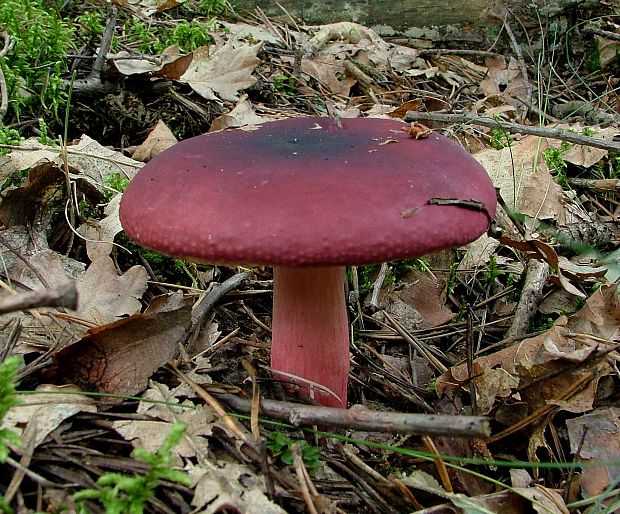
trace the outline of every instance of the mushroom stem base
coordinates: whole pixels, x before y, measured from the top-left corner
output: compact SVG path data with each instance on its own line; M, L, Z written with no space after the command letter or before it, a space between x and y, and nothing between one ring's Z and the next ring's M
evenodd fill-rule
M299 385L302 391L327 406L347 407L347 385L349 369L349 332L344 290L345 270L343 266L302 268L274 267L274 297L272 331L271 365L275 375L283 381Z

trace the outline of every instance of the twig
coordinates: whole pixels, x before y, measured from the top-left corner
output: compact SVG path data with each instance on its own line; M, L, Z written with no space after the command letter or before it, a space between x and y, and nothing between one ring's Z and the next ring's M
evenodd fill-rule
M511 42L511 45L516 56L520 67L525 89L526 96L527 108L532 103L531 99L532 93L532 87L529 80L527 68L520 46L506 18L503 23L504 29L508 35Z
M309 514L318 514L313 498L314 494L310 491L309 486L313 488L315 493L317 494L307 474L299 446L297 444L293 444L291 449L295 469L303 499Z
M237 421L226 412L222 406L214 397L198 384L193 381L189 377L174 366L171 365L171 368L177 377L189 385L208 405L221 419L224 424L237 439L241 441L247 442L249 439L244 430L237 422Z
M205 319L208 314L221 299L225 295L232 290L237 288L250 276L248 272L241 272L231 277L220 284L216 284L211 291L202 297L193 308L191 320L191 327L188 334L193 338L197 334Z
M379 273L376 279L373 284L371 297L369 303L369 305L376 309L379 309L379 295L387 274L388 268L388 263L382 263Z
M577 178L573 178L569 179L569 183L574 186L579 187L590 189L594 191L605 192L620 192L620 179L591 179Z
M594 28L587 28L582 32L585 34L592 34L597 35L604 38L617 41L620 41L620 34L600 29Z
M383 314L390 325L414 348L428 360L432 367L441 373L446 372L448 368L421 342L415 338L397 321L384 310Z
M0 297L0 315L21 310L31 309L41 307L66 307L72 309L76 309L78 296L76 287L74 281L57 287L32 292Z
M102 39L98 54L94 61L92 69L88 77L83 80L76 80L73 84L73 89L77 92L84 93L96 91L103 92L108 92L115 88L112 84L105 84L102 80L102 74L106 58L111 46L115 28L117 11L115 7L113 7L107 17L105 30Z
M519 133L562 140L577 144L608 150L620 150L620 142L591 137L560 129L546 128L537 127L502 121L466 113L459 114L437 113L427 113L415 111L408 111L404 117L404 121L431 121L447 123L470 123L491 128L500 128L512 133Z
M482 50L464 49L435 48L434 48L432 49L423 49L419 51L419 56L434 55L440 56L441 55L467 56L488 57L501 57L502 55L495 52ZM398 40L390 40L393 42L398 42Z
M0 123L5 116L8 109L8 94L5 77L1 65L0 68ZM15 41L5 32L1 34L4 39L4 45L0 53L0 59L6 55L14 46Z
M380 432L417 434L440 435L459 437L488 437L490 432L489 423L486 418L478 416L458 416L417 414L390 412L374 411L358 405L345 409L317 406L310 406L272 400L263 399L260 406L262 415L277 419L286 420L296 426L310 426L314 425L338 427L360 430ZM211 391L215 396L236 410L247 413L251 412L251 401L240 398L233 394Z
M549 265L547 262L535 259L531 259L527 265L525 282L523 288L513 319L512 323L504 338L514 338L527 333L530 323L538 308L543 296L543 288L547 280L549 273Z

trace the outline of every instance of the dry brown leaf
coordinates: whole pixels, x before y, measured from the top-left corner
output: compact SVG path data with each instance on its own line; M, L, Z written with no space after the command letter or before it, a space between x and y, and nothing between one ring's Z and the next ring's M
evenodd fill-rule
M480 82L480 90L486 96L495 96L503 98L505 102L519 108L527 104L527 99L526 88L518 61L514 58L510 58L508 65L503 57L491 57L486 59L485 63L488 69L485 79Z
M20 143L20 149L13 149L7 157L12 167L10 169L7 165L3 166L4 173L2 179L6 178L9 174L14 172L33 168L37 165L52 162L59 164L62 162L59 157L58 148L44 145L36 138L30 138Z
M351 88L356 82L352 77L344 75L344 65L342 60L338 60L332 55L319 56L304 58L301 64L301 71L318 82L325 87L331 92L338 95L348 96ZM338 76L345 76L340 80Z
M143 162L147 162L167 149L175 145L178 141L172 132L162 120L159 120L154 128L149 133L144 142L136 148L132 157L135 160Z
M119 215L119 207L122 194L116 194L110 201L104 209L104 217L100 220L96 220L90 219L80 225L77 231L86 241L86 247L88 258L93 262L102 256L109 256L113 248L113 242L116 235L122 231Z
M138 57L130 58L132 54L126 51L121 51L116 54L112 60L115 66L120 73L126 76L137 75L156 72L162 68L162 63L157 59Z
M209 408L202 405L195 405L187 399L182 403L178 402L180 396L187 397L191 389L180 386L171 390L164 384L150 381L150 387L142 396L137 412L152 417L153 421L143 421L125 420L114 422L114 429L127 440L131 441L134 447L142 447L150 451L154 451L158 449L169 432L171 423L180 422L186 425L185 436L173 450L173 454L180 457L189 458L205 456L208 449L208 441L207 436L211 435L213 425L222 419Z
M526 500L520 496L507 491L474 497L469 497L459 493L449 493L440 486L436 479L424 471L417 470L399 479L405 485L412 489L415 496L418 490L436 495L450 502L449 504L444 504L444 510L437 510L442 507L438 505L433 507L438 512L462 512L483 513L500 512L504 514L521 514L528 511L529 506Z
M134 177L144 164L134 160L117 151L109 149L84 134L76 145L68 146L67 151L69 164L72 169L71 178L78 180L85 180L101 192L106 189L106 180L120 172L122 178L130 179Z
M620 408L600 408L590 413L580 417L567 420L568 434L572 451L578 460L590 464L601 464L599 466L583 468L580 480L580 487L585 498L589 498L601 494L612 484L617 484L620 479L620 467L610 464L620 462Z
M215 100L219 98L233 102L237 100L239 91L250 87L256 83L256 79L251 75L260 61L257 56L263 43L252 45L245 44L235 47L230 41L222 47L211 54L208 47L204 46L197 49L193 52L193 60L179 80L188 84L195 91L203 97L209 100Z
M161 70L155 72L156 76L164 77L170 80L179 80L182 75L186 72L193 59L193 53L181 55L179 46L174 45L165 49L160 57L163 65Z
M259 41L274 44L280 43L282 39L272 32L269 26L261 25L252 25L247 23L241 22L232 23L221 20L218 20L219 25L220 24L226 29L229 40L240 41L246 40L253 41ZM292 36L295 38L299 36L299 33L291 29L291 27L287 27L286 31L289 38Z
M128 8L136 14L140 14L145 17L177 7L185 2L185 0L114 0L114 3Z
M214 514L223 510L233 510L241 514L285 514L286 511L268 499L265 493L266 489L263 477L256 475L247 465L228 462L220 462L216 465L206 462L205 467L190 469L190 475L196 483L194 490L195 494L192 503L197 514Z
M205 455L208 449L208 443L206 436L210 436L214 419L211 412L201 409L197 412L185 410L191 412L192 416L179 417L177 421L186 424L186 431L184 437L172 450L172 455L183 458L192 458L198 455ZM113 429L117 432L126 440L131 442L132 446L145 449L151 452L156 452L160 447L170 432L171 422L167 421L145 420L123 420L113 422ZM185 418L189 420L191 424L186 423Z
M251 104L248 100L246 95L242 95L233 110L226 114L221 115L212 122L209 132L219 131L228 128L259 125L266 120L257 115L254 111Z
M589 343L574 337L577 332L612 340L620 333L620 304L617 293L617 285L602 286L586 300L586 304L576 313L569 317L561 316L552 328L540 335L523 341L503 350L475 360L477 400L487 409L498 398L508 398L519 387L521 398L527 401L531 412L539 407L555 405L560 409L575 413L587 412L594 404L599 379L610 373L611 368L605 359L591 360L601 348L593 341ZM437 389L440 395L448 389L457 389L465 385L469 379L466 365L462 364L454 367L437 379ZM584 388L567 395L577 381L591 376ZM509 378L505 381L499 374ZM506 387L513 388L508 392Z
M147 386L149 377L160 367L174 358L178 351L178 344L189 326L191 306L188 299L183 298L181 294L175 294L155 298L144 314L137 314L125 319L89 330L84 338L54 354L55 364L56 380L65 383L75 383L83 387L111 394L128 395L137 395Z
M320 26L316 33L303 46L302 70L306 59L313 61L313 65L306 65L305 73L314 76L312 69L327 66L333 67L329 73L341 74L344 70L343 63L346 58L353 58L357 61L383 72L397 71L402 72L410 69L412 65L418 61L419 51L408 47L389 44L371 29L357 23L345 21ZM322 69L323 73L327 73L327 69Z
M561 158L565 161L586 168L592 167L608 154L608 150L585 145L571 144L566 150L561 152ZM603 140L612 141L616 135L620 134L620 129L616 127L609 127L605 128L588 126L588 129L596 132L595 137ZM580 134L585 130L584 125L578 124L559 124L548 128L570 131ZM555 148L561 148L562 141L555 139L548 139L548 144Z
M387 53L388 45L378 34L371 29L362 25L352 22L345 21L322 25L316 32L303 46L302 51L305 56L311 56L324 49L331 42L337 42L349 45L353 48L358 49L366 49L375 46ZM330 53L334 54L342 52L342 47L335 45L329 45L329 49Z
M531 506L534 511L540 514L569 514L569 511L562 497L557 491L538 485L532 487L524 488L513 488L512 492L526 498L531 502Z
M465 248L465 254L458 266L458 270L468 270L483 267L488 261L490 256L494 254L500 243L497 239L491 237L484 233L481 237L470 243Z
M143 266L136 265L127 270L123 275L119 276L113 261L108 255L99 255L97 259L91 263L84 274L78 278L77 286L79 297L79 306L76 314L83 319L99 324L114 322L123 316L130 315L140 311L141 307L140 300L147 288L148 274Z
M566 216L562 200L563 196L562 187L556 184L549 172L542 153L547 147L546 143L539 138L532 136L526 136L509 147L500 150L488 149L477 153L473 156L483 165L489 174L495 186L499 187L502 198L511 209L514 205L517 211L537 220L554 219L560 224L564 224Z
M96 412L97 409L92 399L80 394L80 390L74 386L66 386L42 385L37 388L35 393L20 397L21 403L15 406L8 411L1 426L15 431L22 437L24 444L15 448L16 452L22 454L27 453L31 455L38 446L62 423L72 416L80 412Z
M427 273L413 270L407 274L404 280L408 285L390 294L383 300L389 313L394 315L406 329L422 329L434 327L448 322L456 316L445 304L444 297L445 281L431 276ZM415 313L406 314L406 307L413 309ZM413 323L407 323L402 320L410 319ZM405 306L398 307L401 302Z
M27 256L28 264L20 260L10 270L9 276L13 280L33 289L38 289L45 285L41 283L39 276L43 277L50 287L60 286L75 278L85 269L84 264L62 255L50 249L45 249ZM38 276L33 270L33 267L38 272Z
M619 287L618 283L600 286L586 301L586 304L574 315L568 318L567 326L571 331L591 335L612 341L616 340L620 332L620 306Z
M115 55L112 61L119 72L125 75L132 75L148 73L154 73L160 76L165 76L170 79L177 79L181 75L169 76L168 74L174 75L173 71L178 70L184 66L183 72L191 60L191 56L182 55L179 45L171 45L164 50L157 58L146 58L142 57L130 58L126 58L131 56L130 52L122 51Z
M30 226L33 220L43 216L43 212L50 209L50 201L58 192L58 186L64 179L64 175L59 167L55 163L48 162L37 165L29 171L27 179L20 186L10 186L2 191L2 201L0 205L0 220L5 227L11 227L17 225Z

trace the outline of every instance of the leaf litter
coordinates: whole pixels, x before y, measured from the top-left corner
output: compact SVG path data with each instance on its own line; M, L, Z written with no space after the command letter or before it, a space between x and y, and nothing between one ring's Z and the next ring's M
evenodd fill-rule
M184 422L188 431L173 452L176 469L186 470L193 483L189 490L162 484L157 499L147 505L148 512L302 512L312 502L317 512L496 512L568 512L572 501L596 497L618 484L617 352L620 303L618 296L618 202L611 194L580 186L568 187L544 156L548 149L560 150L568 172L599 177L614 165L608 150L529 135L503 134L504 148L493 147L493 130L458 126L431 126L461 141L487 169L507 208L497 216L503 236L486 235L469 247L428 257L404 274L394 262L387 275L375 267L352 270L351 311L356 313L351 376L353 402L387 412L477 413L492 420L493 435L485 441L436 436L434 456L418 436L348 431L351 442L345 446L335 434L318 436L283 427L236 420L234 430L225 420L225 393L247 398L283 398L269 375L270 271L258 267L238 291L228 292L206 315L208 322L200 335L192 325L192 309L235 269L194 265L147 255L124 239L117 212L121 193L111 185L117 179L131 179L146 161L177 142L168 117L143 128L129 156L84 135L62 147L27 139L1 158L0 175L5 183L0 201L2 267L6 294L76 281L80 297L77 310L44 308L2 316L9 352L25 356L21 387L37 389L6 415L1 427L19 431L23 446L10 447L14 465L4 463L0 486L10 497L30 491L37 480L49 505L70 500L69 494L51 484L73 483L89 488L104 472L132 469L126 446L157 451L174 422ZM281 25L258 15L260 22L223 22L210 44L183 55L174 45L155 57L121 53L109 58L117 73L135 80L167 81L177 88L176 99L190 112L200 132L237 127L253 130L257 124L281 117L314 113L403 117L407 111L468 110L484 116L521 121L530 90L516 57L473 57L427 52L389 41L368 28L350 21L315 27ZM533 258L552 267L541 304L527 332L511 339L504 338L525 294L519 288ZM287 438L320 445L322 463L316 475L304 477L304 459L295 467L282 466L253 433L265 438L272 431L284 431ZM579 223L606 227L610 236L601 244L571 239L568 250L560 244L559 231ZM536 467L496 468L493 460L576 462L582 472ZM151 17L182 2L170 2L163 6L146 1L117 3L136 16ZM620 131L617 122L588 128L611 143ZM553 126L584 134L586 126L579 117ZM468 474L471 470L512 485L494 493L488 479ZM476 461L442 473L440 462ZM68 204L78 209L76 226L68 227ZM432 353L446 370L440 375L428 361ZM166 267L174 267L173 284L163 279ZM607 56L614 41L606 38L600 48ZM91 398L78 392L105 394Z

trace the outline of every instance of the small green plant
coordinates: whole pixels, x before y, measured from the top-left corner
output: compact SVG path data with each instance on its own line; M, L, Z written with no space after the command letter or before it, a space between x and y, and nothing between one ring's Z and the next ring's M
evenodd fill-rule
M204 0L200 3L199 8L202 13L207 16L219 16L225 13L227 9L228 5L227 0Z
M14 356L9 357L0 364L0 427L6 415L10 409L19 403L16 393L16 376L21 364L21 358ZM0 428L0 464L6 462L9 456L9 445L19 445L21 440L18 434L11 430L6 428ZM13 510L4 499L4 497L0 496L0 512L11 514Z
M458 263L454 262L456 263L451 264L449 270L448 275L446 279L446 286L447 290L450 294L454 294L455 289L457 284L457 275Z
M173 29L165 31L157 31L151 26L134 18L130 24L129 41L138 44L138 50L143 53L148 54L159 54L172 45L178 45L183 52L191 52L199 47L213 42L213 39L208 32L214 29L214 23L206 23L195 20L189 22L185 20L180 23Z
M543 151L543 155L550 172L556 179L559 184L566 189L570 189L570 185L567 176L567 164L562 156L567 150L571 148L571 144L566 141L562 141L559 148L550 147Z
M111 175L104 180L104 186L105 186L103 194L106 201L109 201L115 194L124 192L127 187L129 183L129 179L123 176L120 171L116 171Z
M197 20L188 21L184 20L176 26L170 35L167 41L167 46L174 44L178 45L181 51L188 53L193 51L197 48L213 42L213 39L208 32L214 28L212 24L203 23Z
M191 481L187 474L173 469L174 462L172 454L173 448L178 445L187 427L180 423L176 423L159 449L154 453L138 448L131 453L132 457L147 464L150 469L143 475L131 475L120 473L106 473L97 480L97 488L85 489L74 494L73 498L78 504L80 514L88 513L85 502L90 500L98 502L104 507L106 514L140 514L144 512L147 501L153 497L156 489L162 480L189 486Z
M310 474L314 473L321 467L320 454L320 448L309 445L305 440L293 440L281 432L276 431L267 434L268 439L267 446L272 452L274 456L280 460L283 464L289 465L293 465L293 458L292 447L295 443L300 450L304 464Z
M283 95L290 96L296 94L295 79L292 77L284 75L272 75L271 78L273 85L274 89Z
M20 144L20 142L24 140L24 138L20 136L19 132L17 130L4 127L5 126L0 126L0 145L7 145L16 146ZM0 155L11 153L11 149L4 149L0 148Z
M99 10L88 10L76 18L76 22L78 25L78 31L82 34L91 37L101 36L105 30L105 14Z
M154 29L150 26L138 19L134 19L128 24L128 38L129 42L138 44L138 50L143 53L158 53L158 48L163 49L160 41Z
M16 395L16 376L21 364L21 358L12 355L0 364L0 427L4 419L10 409L20 402ZM0 463L4 463L7 459L9 455L9 444L19 444L20 440L18 434L8 429L4 428L0 430Z
M498 150L508 147L512 146L513 141L511 136L509 132L502 128L498 128L491 129L491 141L490 143L492 147Z
M582 129L582 134L585 136L592 137L596 137L597 133L597 131L593 128L588 126L584 126Z
M489 264L485 272L485 277L487 284L491 284L502 275L502 273L498 266L496 256L492 254L489 258Z
M41 144L46 145L53 145L54 143L50 141L48 133L49 131L47 124L43 118L39 118L38 121L40 135L38 139Z

